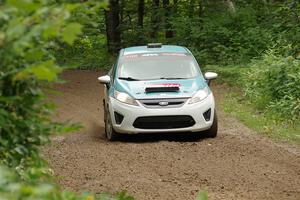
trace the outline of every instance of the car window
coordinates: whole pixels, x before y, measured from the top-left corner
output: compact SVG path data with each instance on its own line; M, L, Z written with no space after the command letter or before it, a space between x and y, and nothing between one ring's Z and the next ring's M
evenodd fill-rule
M141 54L137 55L135 56L131 55L126 57L121 60L118 72L118 77L124 77L122 78L129 77L135 79L144 80L159 79L163 78L170 79L175 78L173 79L178 79L183 78L181 79L193 78L199 75L199 71L198 66L192 56L187 55L183 54L168 55L158 54L146 54L148 56L143 56L145 54Z

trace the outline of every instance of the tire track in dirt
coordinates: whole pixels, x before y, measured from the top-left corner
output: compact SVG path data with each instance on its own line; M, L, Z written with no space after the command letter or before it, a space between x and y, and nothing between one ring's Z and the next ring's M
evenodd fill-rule
M82 122L85 128L76 133L54 137L52 144L45 149L45 155L58 178L58 182L65 188L75 191L92 191L97 193L108 192L114 193L121 190L126 190L138 200L158 199L165 200L179 200L194 199L199 190L208 189L209 199L285 199L296 200L300 199L300 148L289 144L275 142L265 137L254 133L235 119L219 110L219 136L214 139L206 139L200 138L195 135L185 134L146 135L128 136L117 142L109 142L105 140L103 118L102 99L103 89L96 79L101 73L92 71L66 71L62 77L68 82L54 87L63 93L59 95L49 95L51 99L57 103L58 111L55 118L60 121L70 119L75 122ZM213 87L217 102L222 100L223 88Z

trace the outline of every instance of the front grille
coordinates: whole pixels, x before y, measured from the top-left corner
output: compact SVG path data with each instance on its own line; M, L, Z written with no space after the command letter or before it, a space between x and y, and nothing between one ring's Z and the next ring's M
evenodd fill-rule
M179 107L183 105L187 100L187 98L172 98L168 99L147 99L139 100L145 107L150 108L170 108Z
M139 117L134 121L133 125L135 128L146 129L166 129L183 128L190 127L194 125L195 123L194 119L190 116L186 115L174 115L170 116L153 116L143 117Z

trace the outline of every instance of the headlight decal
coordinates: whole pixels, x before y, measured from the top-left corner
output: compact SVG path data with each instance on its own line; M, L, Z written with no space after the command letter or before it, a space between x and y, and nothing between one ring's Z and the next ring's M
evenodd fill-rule
M188 103L189 104L193 104L199 102L200 102L206 98L209 94L209 90L208 87L205 87L204 89L197 91L195 95L192 97L190 99Z
M121 102L124 103L131 105L133 105L138 106L138 105L137 101L130 96L126 93L117 91L118 90L115 90L114 95L115 99L116 99Z

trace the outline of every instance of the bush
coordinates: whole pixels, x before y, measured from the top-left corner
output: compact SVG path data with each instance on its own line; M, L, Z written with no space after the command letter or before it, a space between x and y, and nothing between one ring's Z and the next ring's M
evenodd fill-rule
M41 161L38 154L38 147L46 142L50 134L63 130L58 123L53 123L50 118L52 106L44 102L44 96L42 88L50 82L59 80L57 76L62 69L57 65L53 56L50 52L49 48L56 45L54 39L65 43L72 44L81 30L81 25L75 22L68 21L71 12L79 4L55 4L50 0L39 1L31 0L10 1L4 3L0 3L0 66L1 70L0 75L0 162L12 167L25 168L32 165L41 165Z
M203 72L208 71L214 71L218 73L219 77L216 81L220 83L225 83L236 88L238 88L242 95L242 99L251 103L255 108L261 112L268 112L268 116L272 117L276 121L288 122L294 124L298 122L300 118L300 60L291 56L286 57L281 55L281 51L288 52L288 48L281 47L279 52L270 49L263 57L262 59L254 60L249 64L245 66L238 65L228 66L220 66L208 65L204 67Z
M63 70L56 62L51 50L57 48L57 42L64 45L72 45L76 38L81 32L81 25L74 21L70 21L70 15L73 9L84 4L69 4L57 3L51 0L8 0L4 3L0 0L0 115L0 199L7 200L33 199L54 200L83 200L103 199L129 200L134 199L123 192L114 197L108 194L99 196L87 194L80 195L66 191L62 191L59 187L52 183L50 174L39 154L39 147L47 142L49 135L72 130L72 128L63 124L56 123L51 120L51 114L53 107L45 101L44 89L52 82L58 81L58 73Z
M76 45L72 46L64 43L54 49L53 50L59 64L68 68L91 69L89 70L103 68L111 66L113 57L107 52L106 47L106 40L104 36L100 34L101 35L84 36L76 40Z
M1 200L31 200L35 199L40 200L132 200L135 198L128 196L125 192L121 192L113 196L109 194L104 194L98 195L87 193L81 195L71 192L67 191L63 191L57 186L49 182L44 182L46 181L40 182L36 178L34 182L25 182L13 171L0 165L0 196Z
M287 57L277 56L273 51L267 53L261 61L255 61L248 72L245 75L244 80L245 86L244 90L245 92L245 96L251 99L251 101L255 103L259 109L265 109L273 111L280 119L287 120L291 122L297 122L300 118L300 61L292 57Z
M106 8L106 3L99 1L87 1L74 9L72 13L71 20L78 21L82 26L82 35L76 39L75 44L77 45L72 45L62 42L58 45L53 47L52 51L56 58L59 64L68 68L91 69L97 69L110 66L113 62L112 57L107 50L107 44L105 27L105 23L103 15L104 11L103 8Z
M233 87L239 86L240 88L244 83L244 81L243 74L249 71L249 67L247 66L235 66L237 65L230 66L232 65L225 66L211 65L207 65L201 69L203 73L210 71L215 72L218 74L218 78L214 81L217 83L221 84L225 83Z

